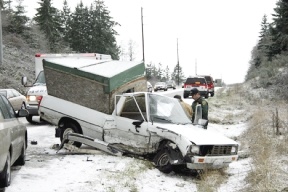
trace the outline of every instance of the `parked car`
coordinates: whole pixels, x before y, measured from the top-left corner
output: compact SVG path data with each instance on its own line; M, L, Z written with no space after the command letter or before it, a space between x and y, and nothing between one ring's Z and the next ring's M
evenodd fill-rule
M147 82L147 92L152 92L153 86L152 88L152 84L148 81Z
M0 95L2 95L6 97L10 102L14 109L16 111L22 108L25 108L27 103L26 97L17 91L18 90L12 89L0 89Z
M155 91L162 90L167 91L168 87L167 89L167 85L166 82L157 82L154 87L154 91L157 92Z
M204 77L207 83L208 87L208 91L211 97L215 96L214 95L214 81L212 77L213 76L205 75L200 75Z
M176 89L176 85L175 81L171 80L172 81L167 81L167 88L171 88Z
M9 186L11 181L11 165L25 165L25 157L27 145L27 131L26 126L19 121L18 118L28 116L28 111L24 109L20 109L16 113L8 99L2 95L0 95L0 189Z
M200 76L196 76L194 77L189 77L187 78L185 83L184 84L184 89L183 98L186 98L190 96L191 94L191 89L196 87L199 91L200 95L208 99L209 95L208 85L205 78Z

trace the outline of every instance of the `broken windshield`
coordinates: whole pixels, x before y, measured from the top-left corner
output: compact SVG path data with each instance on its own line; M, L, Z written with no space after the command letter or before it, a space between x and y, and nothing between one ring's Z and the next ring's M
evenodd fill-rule
M36 80L35 81L34 86L41 85L45 85L46 83L44 72L45 71L41 71L38 75Z
M156 95L150 94L152 95L149 95L150 104L149 109L150 107L150 120L154 121L155 122L164 122L178 124L186 124L191 123L191 121L187 116L180 103L177 99L160 95Z

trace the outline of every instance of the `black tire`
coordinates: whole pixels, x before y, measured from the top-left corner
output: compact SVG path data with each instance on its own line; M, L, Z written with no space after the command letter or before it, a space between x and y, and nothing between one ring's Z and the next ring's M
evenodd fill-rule
M187 169L186 165L173 165L173 171L176 173L183 173L186 169L187 171Z
M206 100L209 96L209 93L208 92L205 96Z
M63 129L61 132L60 138L61 142L62 142L64 135L68 133L77 133L81 134L80 130L79 129L75 124L71 123L68 124L64 126L65 127L61 129ZM78 142L69 141L68 143L73 145L77 147L81 147L82 143Z
M183 97L184 98L190 97L189 96L189 94L185 94L184 92Z
M214 96L214 92L213 91L210 95L212 98Z
M38 123L33 121L32 118L33 116L32 115L28 115L26 118L27 121L31 124L38 124Z
M11 165L10 152L8 152L8 154L4 170L0 175L0 188L8 187L10 185L11 181Z
M173 167L170 163L170 159L169 155L168 150L167 148L164 148L160 150L155 156L153 160L158 170L164 173L169 173L173 171Z
M26 148L26 144L25 140L22 148L21 153L21 154L17 160L15 161L14 165L18 165L22 166L25 165L26 150L27 146Z

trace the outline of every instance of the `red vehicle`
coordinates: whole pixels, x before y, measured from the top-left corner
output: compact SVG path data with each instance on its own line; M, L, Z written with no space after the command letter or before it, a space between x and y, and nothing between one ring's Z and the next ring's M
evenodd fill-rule
M191 94L191 89L193 88L197 88L199 91L200 95L206 98L210 97L209 96L208 87L208 85L204 77L202 76L198 76L194 77L189 77L187 78L185 84L184 82L184 87L183 98L186 98L190 96Z
M207 83L208 87L208 92L209 92L211 97L215 96L214 95L214 81L212 77L208 75L202 75L200 76L204 77Z

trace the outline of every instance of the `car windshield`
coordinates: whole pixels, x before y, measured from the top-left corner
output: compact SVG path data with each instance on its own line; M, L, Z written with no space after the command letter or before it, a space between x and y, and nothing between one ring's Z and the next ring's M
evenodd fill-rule
M167 84L169 84L169 85L174 83L172 82L174 81L168 81Z
M179 124L185 124L192 123L190 119L187 116L180 103L177 99L160 95L149 95L150 105L150 119L154 122L170 123Z
M0 90L0 94L6 97L7 97L7 91L4 90Z
M37 77L37 79L35 81L34 86L41 85L46 85L45 74L44 76L44 71L41 71Z
M206 84L206 82L205 78L189 78L186 80L186 84L196 84L196 82L200 82L202 84Z

